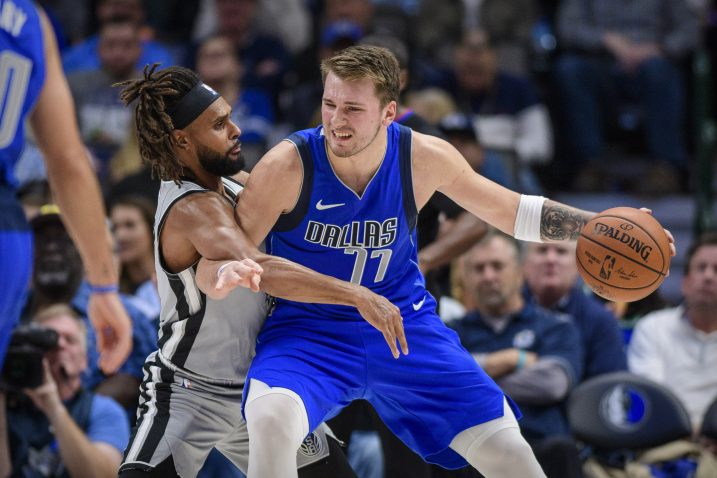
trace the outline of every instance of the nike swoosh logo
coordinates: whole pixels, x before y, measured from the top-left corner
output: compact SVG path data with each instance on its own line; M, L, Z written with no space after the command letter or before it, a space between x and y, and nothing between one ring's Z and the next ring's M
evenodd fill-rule
M322 200L319 200L316 204L315 206L317 210L324 210L342 206L346 205L344 204L346 203L326 204L322 204Z
M421 301L420 302L412 304L413 310L416 311L420 310L424 303L426 298L425 294Z

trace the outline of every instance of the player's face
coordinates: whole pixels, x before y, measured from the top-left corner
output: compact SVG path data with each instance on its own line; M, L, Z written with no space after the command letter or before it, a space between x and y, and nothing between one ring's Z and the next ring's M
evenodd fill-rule
M487 242L475 247L468 252L464 263L465 269L464 277L466 292L472 295L481 309L493 315L503 315L514 311L515 304L520 302L520 290L522 283L522 277L515 249L506 241L496 236Z
M327 144L333 154L339 157L351 157L363 151L373 143L381 130L382 126L390 124L387 118L392 118L395 113L395 102L391 102L382 108L376 93L374 84L368 79L353 81L343 81L333 73L329 73L325 82L322 104L322 123Z
M713 245L707 245L699 248L690 261L689 272L683 279L682 287L682 291L688 306L709 308L713 310L717 305L717 246Z
M141 211L135 206L124 204L118 204L112 208L110 216L112 224L112 231L114 235L117 246L117 251L120 262L124 264L137 262L152 254L152 232L149 225L144 220Z
M195 146L198 161L204 170L214 175L221 176L227 176L235 174L243 168L245 162L241 156L240 128L230 119L231 108L223 98L219 98L203 112L197 120L188 128Z
M523 268L525 280L534 293L539 294L545 290L556 291L561 294L565 294L575 282L578 274L575 258L575 243L530 243L527 247Z

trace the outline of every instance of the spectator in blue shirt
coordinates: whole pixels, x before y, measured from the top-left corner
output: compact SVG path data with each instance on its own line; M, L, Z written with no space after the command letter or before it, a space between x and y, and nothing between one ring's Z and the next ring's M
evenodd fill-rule
M477 308L458 321L449 324L456 330L465 348L472 353L481 366L520 407L523 417L520 423L522 432L532 447L547 476L565 478L581 476L577 449L569 433L568 423L563 411L564 400L582 374L582 350L577 329L570 319L557 316L524 300L522 294L523 280L518 243L513 238L492 230L463 257L465 293L473 295Z
M25 478L90 476L99 478L116 476L122 453L129 440L129 423L124 411L114 400L82 389L81 376L87 365L85 325L68 305L58 304L45 309L34 318L34 322L43 327L54 330L58 335L57 347L44 354L44 382L36 388L24 390L31 403L16 394L8 395L6 408L5 392L0 391L0 424L8 423L0 430L0 469L12 468L11 476Z
M627 370L626 355L621 331L616 317L595 295L584 287L578 273L575 255L575 243L527 243L523 263L523 271L525 279L524 296L527 301L547 309L555 313L568 316L577 327L584 351L583 380L608 372Z
M231 120L241 126L242 155L244 156L248 171L272 145L271 133L275 122L275 114L271 95L264 90L254 87L243 87L242 82L245 72L245 67L236 47L227 36L215 35L202 40L198 48L196 58L196 69L203 81L221 94L232 107Z
M35 235L35 258L30 302L26 308L26 316L31 317L38 312L55 303L70 303L86 324L88 324L87 311L90 294L89 287L82 279L82 265L77 251L62 223L58 208L44 205L37 216L30 221ZM154 350L157 333L149 319L130 303L126 295L122 294L120 299L132 321L132 351L116 373L110 376L104 375L99 368L95 332L91 327L87 327L86 346L88 365L82 375L83 386L111 397L131 412L136 406L139 395L139 384L142 378L142 368L146 357Z
M151 39L151 33L145 23L145 12L142 0L98 0L96 8L96 15L97 23L100 27L109 20L119 18L126 18L134 22L141 31L142 42L141 49L141 55L136 63L136 68L141 71L144 65L158 62L165 66L169 66L176 63L175 58L170 51L159 43ZM100 69L101 64L98 52L99 44L99 34L94 34L82 42L64 50L62 54L63 68L66 74L79 71Z

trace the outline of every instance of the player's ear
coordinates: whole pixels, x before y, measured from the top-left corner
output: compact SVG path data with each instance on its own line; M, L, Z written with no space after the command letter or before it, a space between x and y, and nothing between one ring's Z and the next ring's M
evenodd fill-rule
M382 122L384 126L388 126L395 120L397 112L397 105L396 101L391 101L387 106L385 111L384 118Z
M175 129L172 133L174 137L176 143L180 148L184 149L188 149L189 143L188 136L186 132L182 130Z

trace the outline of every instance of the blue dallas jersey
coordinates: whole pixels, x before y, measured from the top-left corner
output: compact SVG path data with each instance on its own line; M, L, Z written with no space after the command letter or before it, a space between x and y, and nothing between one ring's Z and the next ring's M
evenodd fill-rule
M360 197L339 179L334 172L327 156L322 127L297 132L288 138L298 148L304 168L304 181L298 203L292 212L281 217L270 234L267 242L270 253L291 260L324 274L362 285L387 298L403 310L425 299L425 282L418 267L415 229L417 212L411 178L411 130L393 122L388 129L388 143L384 159ZM319 315L331 314L340 317L357 317L355 309L348 307L291 303ZM287 301L277 299L277 305Z
M45 66L42 30L39 17L31 1L25 0L0 0L0 184L15 186L13 169L22 151L24 143L24 120L33 107L41 91L45 76Z
M270 253L289 259L322 273L361 284L384 296L401 309L405 333L412 351L398 360L392 357L381 333L361 317L356 309L344 306L318 305L277 300L276 308L267 319L257 339L256 355L247 375L247 384L256 379L270 386L289 389L298 395L307 413L309 429L334 416L351 401L361 398L369 401L389 428L406 444L428 461L456 469L468 463L448 446L459 432L504 415L504 394L462 346L455 332L445 326L435 312L436 302L425 289L424 280L418 268L415 225L417 214L411 175L411 129L393 123L388 129L388 143L383 161L360 197L335 175L327 156L321 128L297 132L289 138L298 148L304 167L303 187L295 210L279 219L267 242Z

